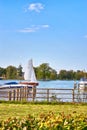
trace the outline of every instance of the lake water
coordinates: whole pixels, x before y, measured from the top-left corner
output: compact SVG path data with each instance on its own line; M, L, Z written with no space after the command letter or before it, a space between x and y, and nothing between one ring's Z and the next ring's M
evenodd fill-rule
M74 87L74 85L75 81L71 80L72 81L66 80L53 80L51 81L39 81L38 80L39 84L38 88L63 88L67 89L70 88L70 89ZM14 81L19 82L20 82L20 80L0 80L0 85L1 85L8 82L16 82ZM79 82L77 81L76 81L77 83Z
M37 87L44 88L63 88L67 89L70 88L70 89L74 87L74 85L75 81L71 80L73 81L60 80L56 80L54 81L39 81L39 86Z

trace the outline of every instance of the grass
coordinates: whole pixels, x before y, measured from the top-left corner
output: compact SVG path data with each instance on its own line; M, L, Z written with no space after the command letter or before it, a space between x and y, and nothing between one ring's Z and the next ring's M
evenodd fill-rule
M58 103L54 104L40 103L22 103L18 102L20 103L15 102L17 103L13 102L14 103L10 102L0 102L0 120L4 120L10 117L16 117L18 118L25 117L29 114L33 115L34 117L38 117L40 114L45 113L45 114L49 112L50 111L51 111L56 114L58 114L60 112L65 112L63 113L68 114L74 112L74 111L78 113L78 114L81 113L87 114L87 104L75 104L71 103L71 104L69 103L65 104L67 103L61 104L63 103L56 104Z

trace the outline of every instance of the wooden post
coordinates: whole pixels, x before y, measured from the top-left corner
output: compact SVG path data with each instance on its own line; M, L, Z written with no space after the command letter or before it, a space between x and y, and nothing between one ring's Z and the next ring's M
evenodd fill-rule
M17 94L17 102L19 99L19 89L15 90L17 91L16 94L17 92L16 96Z
M23 101L24 95L24 88L25 87L21 88L21 97Z
M36 86L34 86L33 85L32 90L33 102L35 100L36 92Z
M26 97L27 94L27 87L25 87L25 100L27 100L27 97L26 99L27 96Z
M29 89L27 85L26 90L26 97L28 101L28 97Z
M72 99L74 103L74 89L72 89Z
M25 88L23 87L24 88L20 88L20 100L22 101L25 97Z
M23 98L25 101L25 86L23 89Z
M25 89L25 96L27 102L28 94L28 86L26 86Z
M15 97L16 93L14 89L13 91L13 101L15 101Z
M49 89L47 89L47 100L49 103Z
M34 87L32 87L32 98L34 102Z
M26 100L26 85L23 89L23 99Z
M19 99L21 102L21 89L20 87L19 92L20 98Z
M77 83L75 81L74 85L74 89L77 89Z
M9 102L10 100L11 102L11 96L12 94L10 90L8 93Z

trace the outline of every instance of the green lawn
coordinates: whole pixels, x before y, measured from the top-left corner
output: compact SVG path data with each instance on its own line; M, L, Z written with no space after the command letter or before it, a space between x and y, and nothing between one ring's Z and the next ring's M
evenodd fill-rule
M87 103L86 105L78 104L60 104L56 105L58 104L54 105L50 104L49 105L45 104L28 104L30 103L26 104L22 104L6 103L0 103L0 120L4 119L4 120L10 117L19 117L17 118L22 117L24 117L28 115L29 114L30 114L36 117L41 114L44 113L48 113L50 111L54 112L56 114L60 112L65 112L63 113L68 114L76 111L78 113L83 113L87 114Z

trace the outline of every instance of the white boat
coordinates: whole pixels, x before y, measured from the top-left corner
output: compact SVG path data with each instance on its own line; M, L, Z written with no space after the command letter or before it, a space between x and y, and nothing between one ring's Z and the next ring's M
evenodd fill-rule
M33 59L29 60L25 71L24 76L25 81L24 82L20 82L20 84L29 85L37 86L38 84L35 74L33 66L33 61L31 60Z
M81 79L78 85L79 89L80 92L84 92L85 93L86 92L87 94L87 79L85 78L81 78Z
M19 83L15 82L8 82L0 86L0 89L7 88L16 88L29 87L29 88L36 87L38 84L38 82L37 82L34 70L33 65L32 59L28 61L28 66L27 64L26 70L24 74L24 81L22 82L17 82Z

